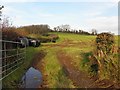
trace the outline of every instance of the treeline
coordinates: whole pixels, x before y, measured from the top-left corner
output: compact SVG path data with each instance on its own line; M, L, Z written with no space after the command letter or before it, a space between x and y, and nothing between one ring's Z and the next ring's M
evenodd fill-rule
M50 30L49 26L47 25L31 25L27 26L17 27L9 26L4 23L3 22L1 30L2 32L2 39L7 40L13 40L18 37L23 36L21 37L26 37L31 34L43 35L49 32Z
M13 40L12 41L16 40L16 38L23 37L36 39L41 41L40 42L44 43L49 42L57 42L55 41L59 38L58 35L50 34L47 33L51 31L48 25L30 25L28 26L24 26L16 28L17 27L6 27L2 29L2 39L5 40L11 40L9 41Z
M92 29L92 30L93 31L89 32L82 30L76 30L72 29L71 31L70 25L65 24L67 25L61 25L53 28L55 29L51 30L51 32L64 32L78 34L91 35L97 35L97 30L96 29Z
M2 39L11 40L15 39L16 37L23 36L27 36L31 34L32 34L42 35L47 33L51 30L50 29L49 25L45 24L37 25L32 25L26 26L16 27L12 26L12 24L9 19L10 18L5 16L2 18L0 17L0 32L2 32ZM0 15L1 17L2 15L2 8L3 8L5 7L0 5Z
M17 28L18 30L22 30L23 29L29 34L41 34L39 35L47 33L50 31L50 27L48 25L44 25L42 24L40 25L33 25L25 26Z

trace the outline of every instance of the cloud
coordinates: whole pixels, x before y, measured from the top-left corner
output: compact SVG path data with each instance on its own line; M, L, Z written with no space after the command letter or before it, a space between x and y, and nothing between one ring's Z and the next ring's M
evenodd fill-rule
M89 13L90 18L91 17L97 16L102 14L102 12L95 11L97 12Z
M40 17L47 18L54 17L54 14L46 13L41 13L37 15Z
M107 31L115 32L117 35L118 31L118 20L117 16L109 15L104 15L104 11L105 12L111 11L111 8L114 7L116 7L113 9L117 9L116 6L118 4L114 3L101 3L103 4L96 3L99 5L97 6L95 2L95 4L91 4L91 6L85 7L89 9L85 10L81 8L77 9L73 7L71 10L72 11L61 12L62 11L57 12L55 8L51 13L49 10L53 10L46 7L34 6L32 3L28 4L24 3L26 4L20 3L22 4L17 3L16 6L10 3L4 5L6 5L6 8L3 9L3 14L8 16L12 19L13 23L13 25L18 26L24 25L37 24L48 24L52 27L63 24L68 24L72 26L70 27L77 29L81 29L89 31L93 28L97 29L98 32ZM26 6L25 9L21 8L20 5L28 5L26 9ZM19 0L22 1L24 1L23 0ZM32 8L29 7L33 6L32 7ZM15 1L17 0L13 0ZM65 7L64 5L63 7ZM25 0L26 1L28 0Z
M118 4L119 0L0 0L0 2L117 2Z
M39 0L0 0L0 1L4 3L9 2L37 2Z
M102 17L91 18L87 20L86 19L86 24L89 24L87 26L92 28L90 29L94 28L98 30L100 32L98 33L103 32L109 31L113 33L118 34L118 17L116 16L112 16L106 17L100 16Z

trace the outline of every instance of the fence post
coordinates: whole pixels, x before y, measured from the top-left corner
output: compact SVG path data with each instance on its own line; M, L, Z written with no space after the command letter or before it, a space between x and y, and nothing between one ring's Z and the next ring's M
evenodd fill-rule
M19 56L18 55L19 51L18 53L19 48L18 50L18 44L20 43L17 43L17 67L19 62L18 61L19 57L18 59Z
M6 58L7 60L6 55L7 57L6 52L6 42L4 42L4 64L7 65L7 61ZM2 77L4 77L4 75L8 74L7 73L7 71L5 71L5 74L3 72L3 76ZM8 67L4 67L5 69L6 70L7 68Z
M2 79L1 81L2 75L2 41L0 41L0 51L1 49L0 54L0 90L2 90ZM0 34L1 36L1 31L0 30ZM1 39L3 37L0 37L0 38Z
M25 51L25 55L24 58L25 56L24 60L26 60L26 44L25 46L25 50L24 53ZM23 62L24 62L24 61L23 60Z

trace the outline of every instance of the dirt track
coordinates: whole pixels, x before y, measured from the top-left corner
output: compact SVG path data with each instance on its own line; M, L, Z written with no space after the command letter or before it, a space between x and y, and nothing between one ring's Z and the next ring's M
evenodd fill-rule
M53 45L49 45L51 44L45 45L45 47L55 48L53 47L56 46L61 47L61 50L58 50L57 54L56 52L56 57L57 57L67 77L68 76L73 82L74 86L81 88L99 88L103 87L110 88L114 88L115 86L112 81L106 80L98 80L98 78L96 77L91 77L86 73L82 71L80 71L77 67L76 69L75 65L72 60L73 60L73 57L72 57L64 52L63 50L62 52L62 48L63 48L69 45L68 43L67 45L63 43L64 44L55 45L57 44ZM34 67L35 67L43 73L44 73L44 66L45 64L43 62L44 59L43 59L45 55L45 52L43 55L43 52L41 52L37 54L34 59L35 61L35 63L33 63ZM42 87L47 86L47 83L44 81L48 81L46 80L46 76L43 75L43 81L44 79Z
M82 88L86 88L90 87L90 85L96 80L91 79L89 79L91 78L87 76L87 74L77 69L74 65L74 63L72 63L72 57L71 57L63 52L64 51L59 51L57 54L58 59L60 62L62 66L65 71L65 72L73 82L74 82L75 86Z
M91 77L86 73L82 71L81 71L77 68L75 67L73 62L72 61L72 57L71 57L64 52L63 51L59 51L57 54L58 59L60 62L62 66L64 71L69 78L73 81L74 85L80 88L114 88L117 86L111 81L106 79L102 80L98 80L98 78L96 77Z
M32 66L38 70L43 74L44 72L44 62L43 61L46 54L44 51L39 51L34 57L33 59ZM47 85L46 81L46 77L47 76L43 75L43 82L37 87L42 88L47 88L47 86L45 85Z
M88 74L84 72L79 70L79 69L74 66L75 65L72 61L72 57L71 57L61 50L62 51L58 51L57 53L57 57L64 71L64 72L66 75L67 76L73 81L74 86L78 87L79 88L95 88L106 87L110 88L108 87L114 88L114 84L112 83L108 80L97 81L97 78L93 77L91 78ZM43 61L46 54L45 52L41 51L35 55L33 59L34 60L32 64L34 68L36 68L42 72L43 74L44 72L44 65ZM43 77L43 82L39 87L39 88L43 87L41 88L47 88L46 76L44 74Z

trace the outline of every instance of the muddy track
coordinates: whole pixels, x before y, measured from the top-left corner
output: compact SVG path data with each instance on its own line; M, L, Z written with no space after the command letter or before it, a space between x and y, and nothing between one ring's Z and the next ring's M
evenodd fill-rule
M40 52L39 50L38 54L37 52L33 58L32 65L32 66L38 68L38 64L43 61L41 60L45 57L46 53L45 52L41 50Z
M77 69L72 62L72 58L64 53L63 51L59 51L57 54L57 57L60 62L62 66L65 71L65 72L77 87L83 88L87 88L90 87L91 83L95 82L94 81L94 80L89 78L85 73Z
M43 77L43 82L37 87L40 88L47 88L47 83L46 76L42 74L44 74L44 64L45 66L44 61L44 57L46 56L46 52L45 52L41 50L42 51L40 51L36 54L35 55L33 58L32 66L41 72Z
M79 69L75 67L73 62L72 61L72 57L71 57L62 51L60 51L57 53L57 57L61 64L63 68L63 69L68 77L73 81L74 85L80 88L100 88L104 87L109 88L114 88L114 86L112 82L108 80L103 80L101 81L97 80L99 78L95 77L91 77L86 73L82 71L78 70Z
M72 60L73 60L73 56L72 58L71 56L66 54L64 51L60 50L58 50L58 52L56 54L59 61L66 75L69 78L73 81L74 86L81 88L104 88L102 87L106 88L104 87L109 88L114 88L116 87L114 83L113 85L113 82L109 80L98 80L98 78L96 77L91 77L86 73L82 71L81 71L76 67L75 66L75 65ZM40 51L39 53L34 56L33 61L33 66L39 70L44 74L44 67L45 65L44 58L46 54L45 51ZM61 49L68 46L70 44L68 44L62 43L64 44L60 44L50 45L52 44L44 45L45 46L49 46L51 48L55 48L53 47L57 46L61 47ZM48 76L44 75L43 76L43 84L38 87L42 88L40 87L47 88L47 82L46 77ZM73 46L75 44L74 42Z

